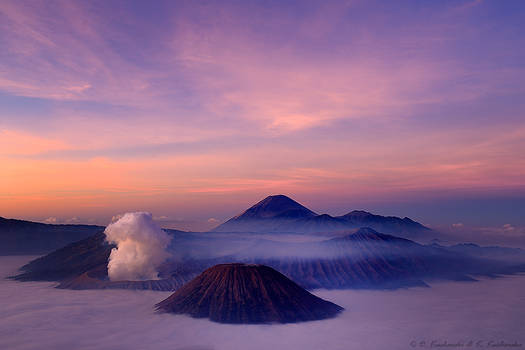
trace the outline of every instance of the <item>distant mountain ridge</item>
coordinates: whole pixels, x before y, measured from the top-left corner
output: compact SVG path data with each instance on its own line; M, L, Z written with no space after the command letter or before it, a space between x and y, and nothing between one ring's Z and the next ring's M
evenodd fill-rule
M429 233L431 230L423 225L407 217L403 218L377 215L361 210L355 210L341 216L333 216L326 214L318 214L290 198L284 195L273 195L267 197L243 212L211 230L211 232L244 232L267 233L308 233L341 231L363 227L369 227L381 232L412 239Z
M104 230L104 227L92 225L62 224L47 224L22 220L12 219L7 219L0 216L0 255L40 254L47 253L71 243L86 238Z
M46 280L60 282L58 288L83 289L112 289L116 288L133 289L176 290L206 269L217 264L232 263L259 264L270 266L306 289L326 288L331 289L391 289L426 285L425 281L440 280L472 280L471 276L495 276L525 271L525 252L505 258L498 247L469 246L469 253L456 252L456 246L422 245L410 240L378 232L370 228L362 228L354 232L349 232L343 236L314 242L284 242L253 238L253 243L229 254L205 257L191 256L181 259L168 260L159 267L159 280L141 281L109 281L107 273L107 261L113 246L105 242L103 232L79 242L73 243L46 256L34 260L23 267L21 273L13 278L22 281ZM174 256L181 256L182 252L197 251L204 246L215 246L220 239L227 245L233 244L238 237L230 238L226 235L218 240L211 235L198 240L187 233L174 234Z
M77 224L48 224L16 219L9 219L0 217L0 255L38 255L52 252L69 244L79 241L97 234L102 234L105 228L104 226ZM184 231L172 229L163 229L167 232L172 234Z
M319 215L288 197L283 195L274 195L267 197L232 219L250 219L285 218L303 218L314 217Z

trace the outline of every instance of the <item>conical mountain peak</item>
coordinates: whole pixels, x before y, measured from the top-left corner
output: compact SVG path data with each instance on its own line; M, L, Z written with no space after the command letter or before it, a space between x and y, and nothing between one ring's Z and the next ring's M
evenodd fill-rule
M317 214L290 198L284 195L273 195L267 197L251 207L241 214L235 217L235 219L257 219L280 218L303 218L316 216Z
M264 265L231 263L233 264L220 264L208 269L157 305L158 310L170 313L185 314L198 318L203 317L208 318L213 321L224 323L286 323L316 320L334 317L344 309L337 305L317 297L304 289L274 269Z
M344 215L343 217L360 217L362 218L374 216L375 215L371 213L363 210L354 210Z
M361 227L356 231L352 233L352 232L346 235L329 240L326 242L342 242L346 241L361 242L379 242L383 241L384 242L388 241L407 242L413 243L412 241L402 238L387 234L380 233L373 229L369 227Z
M342 216L333 216L326 214L319 215L287 196L280 194L268 196L243 212L211 230L215 232L272 233L321 233L336 232L363 227L369 227L377 231L407 238L416 238L431 230L422 225L407 218L403 219L398 217L377 215L361 210L354 210Z

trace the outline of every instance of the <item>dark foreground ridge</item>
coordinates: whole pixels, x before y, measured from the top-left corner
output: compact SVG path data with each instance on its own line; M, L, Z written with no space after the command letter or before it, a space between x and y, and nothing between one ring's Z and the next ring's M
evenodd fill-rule
M307 291L277 271L264 265L232 263L216 265L206 270L198 276L183 286L169 297L156 305L158 311L188 315L199 318L208 318L213 321L224 323L291 323L324 319L336 316L343 308L335 304L317 297Z

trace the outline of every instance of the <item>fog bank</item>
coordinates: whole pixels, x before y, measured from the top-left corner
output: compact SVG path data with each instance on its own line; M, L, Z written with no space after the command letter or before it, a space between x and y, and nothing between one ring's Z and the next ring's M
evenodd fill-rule
M110 290L72 291L52 288L53 283L39 282L17 282L1 279L0 287L0 349L139 349L200 350L211 349L300 350L329 349L341 350L356 349L411 349L410 342L434 340L452 342L472 340L486 342L491 341L520 342L525 345L523 325L525 310L525 276L514 276L474 283L436 283L430 288L417 288L393 291L315 291L316 295L339 304L346 309L338 318L327 320L285 325L226 325L179 315L157 314L153 313L153 305L168 296L169 292ZM2 277L13 274L17 268L31 259L16 257L0 257L0 273Z

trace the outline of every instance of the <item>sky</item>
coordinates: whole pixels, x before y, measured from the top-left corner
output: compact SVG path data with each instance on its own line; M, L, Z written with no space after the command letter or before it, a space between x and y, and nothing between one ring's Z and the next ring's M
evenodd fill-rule
M53 282L19 282L3 279L30 259L18 257L0 257L0 297L10 302L0 305L0 347L7 349L19 350L42 349L67 350L122 349L217 350L228 349L281 350L309 349L352 350L356 349L371 350L388 348L395 350L445 348L444 344L465 344L453 348L512 348L522 348L525 343L523 324L525 276L518 275L472 282L458 282L436 283L429 288L413 288L390 291L350 290L315 290L313 294L342 306L346 309L336 318L318 321L279 325L231 325L215 323L205 319L196 319L183 315L155 314L152 306L169 296L171 292L118 290L67 290L53 288Z
M59 223L94 223L106 225L114 215L130 211L150 211L165 227L206 230L271 194L286 194L319 213L339 215L358 208L386 215L408 216L430 226L494 228L525 227L525 25L525 1L205 1L4 1L0 4L0 216Z

